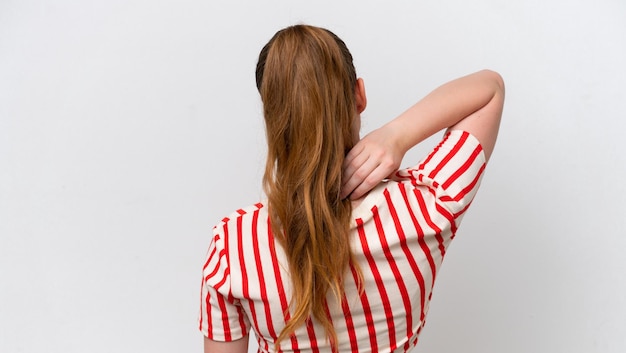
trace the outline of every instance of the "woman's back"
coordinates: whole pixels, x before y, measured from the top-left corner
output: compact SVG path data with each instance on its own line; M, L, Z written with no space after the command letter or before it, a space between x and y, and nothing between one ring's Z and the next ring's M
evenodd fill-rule
M484 155L477 140L467 133L457 130L447 135L444 141L421 165L397 172L392 180L381 184L371 191L353 211L350 232L352 248L363 276L364 290L359 294L358 276L353 266L348 267L344 276L345 292L340 303L328 295L328 312L336 332L339 352L404 352L415 346L426 315L436 274L463 215L477 190L485 163ZM210 339L229 340L244 337L252 328L257 333L260 350L266 352L272 351L277 338L289 317L289 301L292 295L290 278L284 250L272 235L267 206L262 202L234 213L222 221L215 229L214 237L203 273L208 294L217 307L203 303L200 327ZM313 319L297 329L294 336L280 344L281 351L332 352L323 328Z

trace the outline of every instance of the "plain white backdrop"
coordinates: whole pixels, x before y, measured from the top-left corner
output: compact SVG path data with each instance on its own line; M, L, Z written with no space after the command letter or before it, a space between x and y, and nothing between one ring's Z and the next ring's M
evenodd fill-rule
M499 140L479 193L448 255L437 281L429 317L416 352L601 353L626 351L626 155L626 3L620 0L444 1L159 1L149 0L73 1L0 0L0 353L63 352L200 352L202 339L196 324L199 300L200 273L213 224L227 214L262 197L261 180L265 149L260 100L254 86L254 68L259 50L278 28L301 22L327 27L342 37L353 52L358 73L365 81L370 105L363 115L363 134L385 123L442 82L486 67L500 72L507 83L507 99ZM431 138L406 156L404 165L416 162L435 142Z

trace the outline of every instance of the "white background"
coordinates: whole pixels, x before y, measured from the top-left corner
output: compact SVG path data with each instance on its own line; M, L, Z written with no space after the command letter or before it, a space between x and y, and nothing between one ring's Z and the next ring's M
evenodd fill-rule
M0 0L0 352L200 352L202 338L196 326L199 299L200 273L212 225L232 211L262 198L260 183L265 151L260 101L254 85L254 67L259 50L278 28L301 22L328 27L344 39L353 52L358 73L365 79L370 104L363 116L363 134L389 120L439 84L458 76L488 67L501 73L507 84L507 99L499 140L480 191L448 255L436 284L434 300L417 352L542 352L585 353L626 351L626 156L626 3L620 0L572 1L294 1L143 0L75 1ZM415 163L435 141L431 139L406 155L405 164Z

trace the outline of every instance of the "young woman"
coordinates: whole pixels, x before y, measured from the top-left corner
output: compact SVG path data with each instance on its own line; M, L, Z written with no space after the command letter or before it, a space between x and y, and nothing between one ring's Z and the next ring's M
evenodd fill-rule
M257 85L263 102L268 144L268 154L264 182L267 200L234 212L216 226L203 270L200 328L204 335L205 352L247 352L248 336L253 329L262 352L407 352L415 346L426 315L436 274L463 215L472 201L495 143L503 106L504 86L501 77L493 71L481 71L444 84L385 125L359 140L360 115L367 103L363 80L357 78L350 53L341 39L326 29L297 24L277 32L261 51L256 72ZM443 128L447 130L441 141L422 161L407 169L397 170L406 151Z

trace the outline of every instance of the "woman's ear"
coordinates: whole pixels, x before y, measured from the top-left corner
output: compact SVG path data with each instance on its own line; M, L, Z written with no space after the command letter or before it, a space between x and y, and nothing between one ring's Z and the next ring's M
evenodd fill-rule
M365 109L367 105L367 99L365 89L364 82L362 78L358 78L356 83L355 92L356 97L357 113L362 113Z

